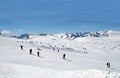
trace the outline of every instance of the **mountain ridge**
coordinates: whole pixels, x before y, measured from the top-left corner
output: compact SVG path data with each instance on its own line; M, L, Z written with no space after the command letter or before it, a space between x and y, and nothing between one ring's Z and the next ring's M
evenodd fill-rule
M30 38L34 36L48 36L48 35L52 36L56 36L60 38L69 39L75 39L81 37L110 37L115 36L113 37L118 36L120 36L120 31L107 30L109 31L105 31L93 32L85 32L81 33L83 32L69 33L60 33L48 34L42 33L37 35L35 34L27 34L29 33L22 34L19 36L17 37L21 39L26 39Z

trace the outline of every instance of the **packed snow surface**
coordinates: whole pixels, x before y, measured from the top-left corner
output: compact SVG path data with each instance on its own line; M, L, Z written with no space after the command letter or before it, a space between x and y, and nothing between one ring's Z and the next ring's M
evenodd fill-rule
M35 36L30 37L32 38L26 39L20 39L8 37L0 36L0 78L120 78L120 36L117 35L117 38L115 35L117 34L112 34L112 36L108 37L79 37L72 40L70 39L61 38L58 33L58 35ZM106 63L110 61L111 67L107 69ZM29 53L30 48L31 49L33 50L31 56ZM40 52L40 56L38 58L37 55L38 50ZM63 59L63 54L65 53L66 55L66 59ZM21 50L20 45L23 45L23 50Z

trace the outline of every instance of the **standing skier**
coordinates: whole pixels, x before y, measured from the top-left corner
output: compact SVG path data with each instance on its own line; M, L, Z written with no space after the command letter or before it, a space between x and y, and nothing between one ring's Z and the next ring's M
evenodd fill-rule
M40 52L38 50L37 55L39 57Z
M59 53L59 48L58 51Z
M21 50L23 50L23 46L21 44L20 48L21 46Z
M63 54L63 59L66 59L66 54Z
M53 51L55 51L55 48L53 48Z
M32 54L32 49L30 49L30 54Z
M106 64L109 69L110 67L110 62L106 62L108 63Z

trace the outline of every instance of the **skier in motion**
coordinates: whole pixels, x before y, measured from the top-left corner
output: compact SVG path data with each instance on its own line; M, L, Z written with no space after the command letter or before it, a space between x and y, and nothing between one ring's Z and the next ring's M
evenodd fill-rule
M53 48L53 51L55 51L55 48Z
M107 62L106 66L107 64L107 68L110 68L110 62Z
M32 49L30 49L30 54L32 54Z
M58 51L59 53L59 48Z
M21 50L23 50L23 45L19 46L21 47Z
M40 52L38 50L37 55L39 57Z
M66 54L63 54L63 58L65 61L66 57Z

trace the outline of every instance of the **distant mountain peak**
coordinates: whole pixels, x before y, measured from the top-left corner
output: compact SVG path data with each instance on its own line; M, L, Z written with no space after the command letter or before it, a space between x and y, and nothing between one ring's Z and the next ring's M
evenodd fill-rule
M22 34L17 38L21 39L24 39L29 38L30 34L24 33L26 34Z
M38 35L29 34L25 33L26 34L21 34L18 38L22 39L26 39L31 38L35 36L53 36L66 39L74 39L80 37L103 37L116 36L120 36L120 32L119 31L107 30L109 31L105 31L93 32L85 32L81 33L83 32L69 33L60 33L48 34L42 33Z

